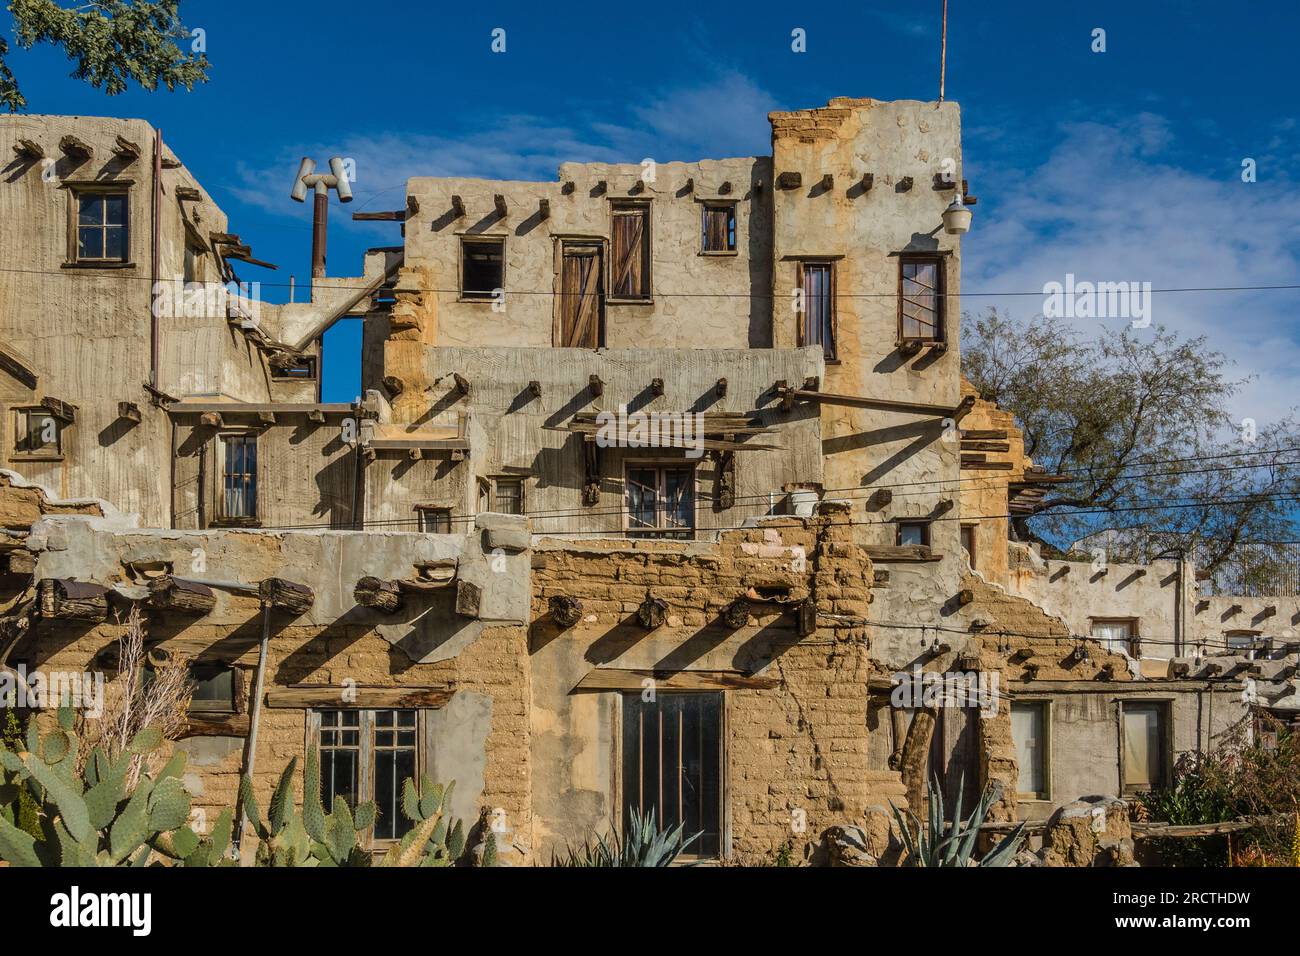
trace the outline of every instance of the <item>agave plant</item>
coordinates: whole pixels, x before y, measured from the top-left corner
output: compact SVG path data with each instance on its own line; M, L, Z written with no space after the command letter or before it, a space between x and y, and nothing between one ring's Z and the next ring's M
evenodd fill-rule
M932 779L928 797L928 820L925 826L910 809L905 814L891 804L907 853L902 865L920 867L964 867L968 866L995 867L1007 866L1018 851L1023 840L1024 823L1020 824L988 853L976 862L971 862L980 830L990 808L1001 794L1001 788L994 783L987 786L968 819L962 819L962 794L964 790L964 774L961 779L951 825L946 822L943 794L939 779L936 774Z
M569 847L563 856L553 856L552 866L567 867L665 867L671 865L688 846L702 835L702 831L687 837L683 837L685 824L681 823L670 829L660 829L656 823L655 814L653 810L645 814L631 813L626 834L621 837L615 832L606 837L596 837L577 849Z

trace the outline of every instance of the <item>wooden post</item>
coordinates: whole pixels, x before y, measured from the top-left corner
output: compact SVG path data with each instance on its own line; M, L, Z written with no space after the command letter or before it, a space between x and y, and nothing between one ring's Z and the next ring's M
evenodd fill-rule
M246 740L244 763L241 779L247 779L251 791L256 760L256 748L264 688L264 681L268 655L270 631L270 606L264 599L261 607L262 629L253 693L253 697L248 736ZM240 798L233 840L235 859L238 860L247 819L247 812L243 800Z
M402 594L397 582L384 580L374 576L364 576L357 581L354 590L354 597L358 604L376 609L387 614L395 613L402 607L403 601Z
M904 745L899 767L906 789L908 806L919 818L924 818L927 811L926 791L930 749L931 742L937 721L937 709L924 708L916 710Z

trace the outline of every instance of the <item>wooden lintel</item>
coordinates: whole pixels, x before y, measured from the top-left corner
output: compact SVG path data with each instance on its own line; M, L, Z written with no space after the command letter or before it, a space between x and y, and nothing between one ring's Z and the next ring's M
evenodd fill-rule
M639 691L643 689L647 680L652 681L658 690L764 690L777 688L781 682L776 678L751 676L739 671L670 671L646 669L619 669L599 667L591 670L579 682L573 690L592 691L616 690Z
M238 713L214 713L192 712L187 715L185 726L177 734L178 739L204 736L245 737L249 734L250 718L248 714Z
M942 555L933 552L929 546L921 545L866 545L863 549L871 560L875 562L932 562L942 560Z
M455 691L452 686L407 685L389 686L315 685L293 685L273 688L267 691L265 701L267 707L274 708L306 709L313 708L348 709L440 708L449 702Z

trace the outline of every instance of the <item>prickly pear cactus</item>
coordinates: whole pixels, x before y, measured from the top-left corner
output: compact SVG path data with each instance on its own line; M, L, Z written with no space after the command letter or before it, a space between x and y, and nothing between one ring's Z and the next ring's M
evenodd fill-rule
M450 866L461 856L465 846L465 834L463 821L453 820L448 813L454 781L444 787L421 775L418 790L413 780L409 779L404 782L402 804L403 813L414 825L397 845L389 849L382 859L380 865L390 867L424 866L435 867Z
M16 827L11 813L0 811L0 858L16 866L142 866L165 858L186 863L206 845L203 856L194 856L192 865L215 865L221 857L213 840L202 841L189 829L190 799L181 782L186 754L178 751L155 777L143 773L130 793L126 785L132 758L154 752L163 742L157 729L142 730L123 752L112 759L99 745L92 750L80 774L77 769L78 743L71 706L60 708L58 726L40 738L34 722L28 728L25 750L17 751L0 746L0 762L5 778L0 784L0 803L10 804L18 789L26 789L39 807L39 837Z

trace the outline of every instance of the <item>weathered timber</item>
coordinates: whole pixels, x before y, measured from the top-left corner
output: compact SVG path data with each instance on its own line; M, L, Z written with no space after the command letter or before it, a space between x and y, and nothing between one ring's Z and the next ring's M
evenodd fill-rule
M926 562L942 560L942 555L934 553L928 545L866 545L863 549L870 559L875 562Z
M212 588L200 583L176 578L170 575L165 575L150 581L147 603L150 608L197 616L209 613L214 609L216 602L215 593Z
M259 597L265 605L297 615L305 614L314 604L314 592L309 586L274 577L270 577L259 583Z
M741 597L729 603L722 613L722 620L729 627L733 629L739 629L747 624L749 617L749 604L745 598Z
M779 679L753 676L737 671L669 671L646 669L621 669L598 667L588 672L575 686L574 690L618 690L637 691L643 689L647 680L653 682L658 690L734 690L772 689L779 686Z
M802 177L800 172L794 171L786 171L780 173L777 177L776 184L779 189L791 189L798 188L802 183Z
M140 423L142 419L140 408L136 403L128 401L118 402L118 414L120 419L128 420L134 423Z
M35 572L36 564L35 555L25 550L14 550L0 558L0 563L8 574L30 576Z
M474 583L461 579L456 580L456 589L455 612L459 615L470 618L477 618L480 612L481 600L481 588Z
M13 150L18 157L31 161L38 160L45 155L42 147L38 144L30 139L21 138L13 145Z
M45 618L90 621L101 621L107 618L109 608L108 601L108 589L92 583L61 579L42 579L38 586L38 596L40 615Z
M384 580L374 576L367 575L360 578L354 588L354 598L358 604L376 609L387 614L395 613L402 607L403 597L399 584L395 581Z
M293 685L273 688L266 693L266 706L270 708L306 709L319 707L339 709L441 708L449 702L455 691L452 686L412 685L385 686L320 685Z
M60 150L69 156L82 162L87 161L93 157L94 150L91 146L73 135L69 134L62 137L59 142Z
M553 595L549 600L548 605L550 614L553 620L562 627L571 627L575 625L581 620L583 608L581 601L570 596L564 595Z
M668 606L667 602L660 598L655 597L648 593L635 612L636 618L639 624L648 630L656 629L665 623Z

